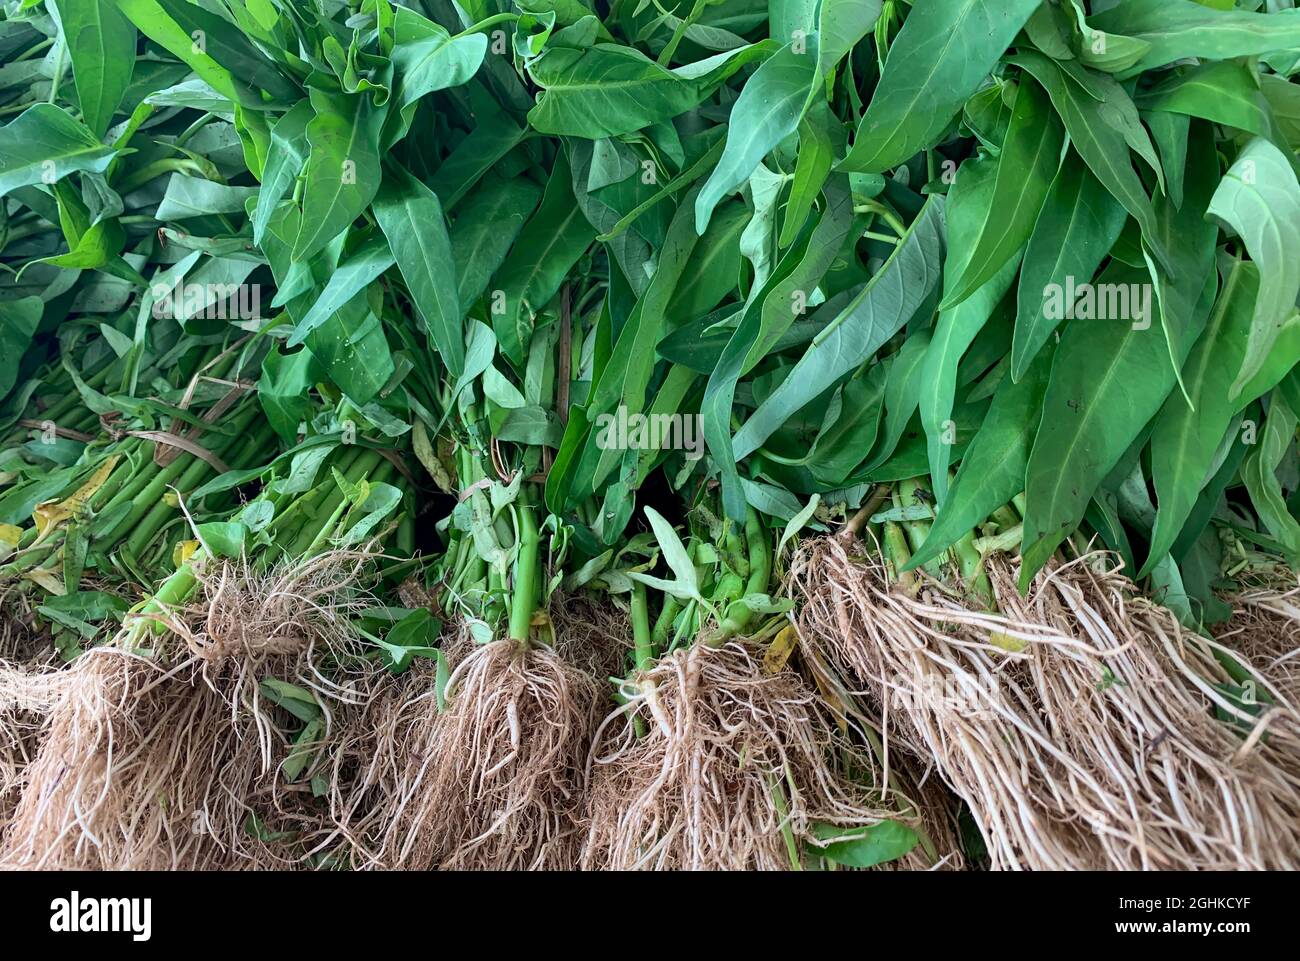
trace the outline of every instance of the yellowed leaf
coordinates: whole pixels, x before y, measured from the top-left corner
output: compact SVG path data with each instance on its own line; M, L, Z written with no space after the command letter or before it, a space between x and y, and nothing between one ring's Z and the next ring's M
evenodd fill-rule
M113 455L105 460L85 484L63 501L50 501L37 505L33 512L33 517L38 533L37 541L42 540L53 530L82 511L86 503L106 482L120 459L120 455Z
M21 538L22 532L21 528L10 524L0 524L0 561L13 554Z
M177 543L173 551L172 559L174 566L179 567L187 561L197 551L201 543L197 540L184 540Z
M412 433L412 448L417 458L424 467L439 488L446 493L453 493L451 478L446 468L439 459L431 443L423 423L417 418L414 422Z
M66 595L66 589L61 579L53 572L41 569L35 569L24 573L24 577L32 581L49 593L56 596L62 596Z
M763 660L763 673L773 675L781 671L785 666L798 644L798 635L793 625L788 625L780 631L764 653Z

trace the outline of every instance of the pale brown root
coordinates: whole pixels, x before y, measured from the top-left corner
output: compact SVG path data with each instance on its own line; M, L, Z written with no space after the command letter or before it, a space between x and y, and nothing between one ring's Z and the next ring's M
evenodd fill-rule
M1255 671L1273 684L1277 692L1293 707L1300 706L1300 589L1293 574L1291 583L1253 585L1226 599L1234 607L1231 619L1216 632L1217 638L1235 653L1248 661Z
M880 737L879 718L862 710L857 697L831 665L811 646L801 645L797 660L803 674L815 684L822 702L841 733L850 736L867 751L877 767L871 781L882 786L882 800L890 803L904 821L916 826L921 842L904 857L879 865L877 870L965 870L968 866L959 823L961 803L937 772L933 761L895 750L891 754L889 741Z
M32 599L15 581L0 584L0 844L7 832L27 777L26 772L38 746L43 721L56 697L59 663L53 651L49 634L36 626Z
M982 834L994 869L1279 869L1300 865L1300 784L1281 759L1293 750L1294 712L1282 705L1256 718L1228 699L1214 686L1227 680L1209 641L1182 628L1170 612L1138 596L1131 583L1095 554L1040 573L1027 599L1014 589L1018 571L1000 557L987 560L1001 615L972 610L962 599L927 585L916 598L889 587L881 563L840 542L824 539L803 545L792 567L792 583L801 600L800 625L802 640L863 687L862 699L878 712L888 737L909 754L934 759L943 778L968 805Z
M373 711L371 722L379 748L356 782L371 798L358 833L378 835L376 863L390 868L519 869L572 868L576 863L583 813L585 762L604 691L597 677L577 666L563 643L556 650L504 640L474 646L463 632L445 651L453 667L446 688L445 711L438 712L434 666L427 661L410 671L401 693Z
M170 632L145 637L155 650L126 650L127 631L112 644L89 650L61 674L62 684L0 858L9 867L136 869L273 868L295 866L323 853L322 839L338 840L327 819L325 801L315 799L302 778L291 785L280 770L302 723L268 700L260 686L264 678L277 678L311 691L327 719L322 739L328 741L338 715L365 705L379 683L377 667L348 655L358 646L348 622L368 602L357 585L368 558L363 554L337 552L261 574L242 563L224 563L203 575L195 603L166 617Z
M873 763L841 736L823 700L790 669L764 674L759 659L743 642L733 642L715 650L699 643L665 656L628 691L629 703L605 718L592 749L591 819L582 861L584 869L792 869L806 845L815 844L814 824L860 827L896 815L875 802ZM645 734L638 736L631 717L641 719Z
M605 684L607 678L624 673L633 646L631 625L627 613L608 603L603 603L586 594L557 594L551 599L548 614L554 630L557 651L573 664Z
M27 779L27 770L36 752L44 719L51 711L59 693L60 676L56 665L36 663L24 666L0 660L0 844L6 834Z

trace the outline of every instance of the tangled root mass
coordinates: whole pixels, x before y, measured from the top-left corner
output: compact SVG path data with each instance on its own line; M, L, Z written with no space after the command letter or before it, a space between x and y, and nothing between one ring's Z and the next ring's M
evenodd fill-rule
M990 571L1002 615L979 612L932 584L915 597L888 585L883 567L840 541L825 539L804 546L792 569L793 585L804 602L799 620L803 639L858 685L883 718L888 734L913 755L935 757L942 776L971 809L995 868L1092 869L1192 869L1295 868L1300 860L1300 794L1295 771L1294 708L1283 699L1257 716L1222 693L1226 676L1209 641L1182 628L1170 612L1136 596L1131 583L1092 555L1041 572L1026 599L1014 590L1017 573L1007 561L991 558Z

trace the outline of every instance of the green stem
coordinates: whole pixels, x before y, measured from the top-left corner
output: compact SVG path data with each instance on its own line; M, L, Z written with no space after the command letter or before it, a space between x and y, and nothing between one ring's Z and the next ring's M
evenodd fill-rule
M883 548L887 565L891 568L890 573L909 594L914 594L919 585L915 572L902 570L910 559L906 536L901 526L895 521L886 521L884 525Z
M452 38L454 40L490 29L500 23L517 22L520 18L519 14L509 13L499 13L488 17L472 25Z
M646 585L637 581L633 587L631 602L631 618L633 631L636 666L637 671L643 673L648 672L654 664L655 652L649 621Z
M526 644L529 638L533 614L537 605L539 552L540 540L534 509L531 505L523 503L518 505L519 543L512 579L512 591L507 635L513 640ZM520 501L525 498L521 490Z
M728 605L718 629L706 642L709 646L721 646L728 639L745 631L753 620L754 612L744 601L743 597L766 592L771 574L771 557L765 530L757 513L752 507L746 506L745 537L748 549L749 575L742 598Z

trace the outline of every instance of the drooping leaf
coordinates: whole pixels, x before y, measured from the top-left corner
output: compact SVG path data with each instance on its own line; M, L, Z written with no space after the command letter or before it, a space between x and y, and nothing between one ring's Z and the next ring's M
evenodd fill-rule
M1151 201L1131 163L1128 142L1122 130L1113 124L1114 109L1097 100L1066 76L1059 66L1036 51L1025 49L1008 59L1022 67L1044 87L1065 124L1072 145L1097 178L1137 221L1148 239L1156 234L1155 216ZM1170 253L1152 241L1155 256L1166 270L1177 271Z
M1071 157L1060 167L1028 243L1018 284L1017 307L1011 358L1011 376L1019 381L1066 314L1048 308L1055 293L1065 294L1072 278L1078 283L1089 283L1123 229L1126 216L1124 209L1082 163Z
M49 103L37 103L0 129L0 199L17 189L40 183L53 184L68 174L79 171L104 172L117 154L114 149L103 144L92 133L61 109Z
M868 358L909 320L938 282L943 251L943 199L932 197L912 224L893 255L867 285L820 334L779 387L759 406L733 438L734 453L737 460L753 452L787 419Z
M1244 355L1259 286L1259 273L1250 262L1235 261L1225 277L1223 288L1203 334L1191 351L1183 372L1188 397L1176 392L1167 399L1156 420L1151 439L1151 475L1159 503L1148 557L1139 576L1143 576L1169 551L1192 510L1200 491L1211 480L1213 461L1239 405L1230 400L1228 389Z
M1228 9L1212 9L1208 4L1189 0L1124 0L1091 17L1091 24L1099 30L1131 37L1148 43L1151 47L1125 72L1130 74L1191 57L1220 60L1294 49L1300 44L1300 16L1289 10L1279 14L1267 14Z
M1296 308L1297 298L1300 294L1300 225L1300 182L1286 157L1270 142L1256 137L1245 147L1222 180L1214 194L1207 214L1235 230L1260 270L1261 284L1255 304L1255 315L1246 353L1232 386L1232 396L1237 397L1245 383L1259 371L1278 332Z
M316 114L306 125L306 136L310 149L303 175L304 180L301 227L293 246L292 257L294 261L306 260L322 249L362 214L377 193L381 180L379 138L385 114L384 108L377 107L368 92L339 96L314 89L309 95Z
M539 207L520 232L509 257L493 279L493 304L491 310L493 327L503 354L515 364L522 364L534 329L535 317L557 293L567 273L591 244L596 232L574 201L569 164L560 155L557 159Z
M854 138L852 149L840 165L844 171L882 172L895 166L933 144L979 86L1036 8L1040 0L917 0L890 48L885 70Z
M1047 97L1034 83L1023 83L1018 90L1005 142L998 157L996 182L977 233L967 241L972 249L964 253L961 265L951 264L945 274L945 296L939 308L952 309L981 288L1012 259L1029 239L1060 165L1064 133Z
M1073 321L1066 327L1057 350L1026 474L1027 511L1024 521L1022 588L1026 587L1063 540L1077 527L1096 488L1163 404L1177 381L1164 335L1154 324L1136 324L1121 311L1121 316L1087 322ZM1129 267L1114 267L1102 273L1097 286L1116 291L1140 291L1145 285L1145 274Z
M721 158L695 200L696 232L704 233L718 201L743 185L768 153L794 132L803 113L808 94L816 78L814 49L798 49L792 44L788 44L758 67L746 84L730 114L726 144ZM816 34L806 41L809 48L816 48Z
M463 318L451 245L439 199L430 189L404 169L393 165L376 195L373 211L407 287L417 313L441 358L453 375L460 375L464 365Z

